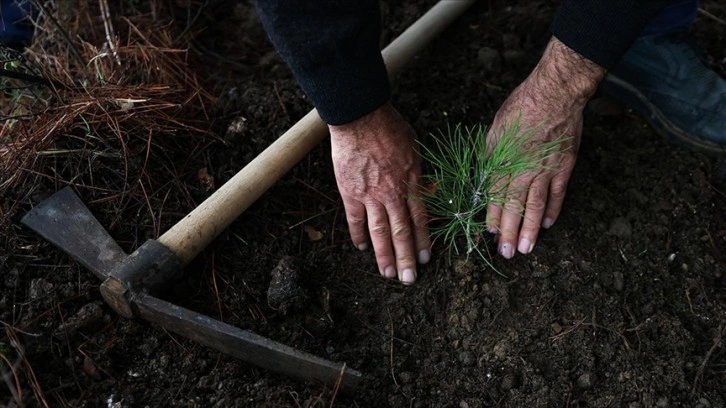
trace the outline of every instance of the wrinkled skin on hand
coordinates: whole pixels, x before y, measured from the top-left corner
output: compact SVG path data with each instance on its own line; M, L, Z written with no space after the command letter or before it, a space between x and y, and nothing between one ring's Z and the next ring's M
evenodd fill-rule
M498 133L502 126L513 123L521 114L522 128L540 126L531 143L541 143L565 136L559 153L546 159L543 164L547 169L519 176L507 185L506 201L503 206L490 204L487 209L487 225L490 232L497 234L498 252L507 259L513 257L516 251L525 254L532 252L541 227L548 228L556 221L562 208L567 186L575 164L583 125L583 111L587 101L594 93L605 74L605 70L577 53L553 37L538 65L524 82L511 93L497 113L487 138L488 147L496 142Z
M332 156L337 183L344 205L351 238L355 246L362 250L367 249L369 238L372 243L381 275L387 278L397 278L405 284L412 284L417 278L417 261L423 264L429 262L431 242L427 226L428 219L425 207L419 197L421 169L421 160L414 147L416 134L410 126L389 103L375 111L351 123L339 126L329 126L331 136Z

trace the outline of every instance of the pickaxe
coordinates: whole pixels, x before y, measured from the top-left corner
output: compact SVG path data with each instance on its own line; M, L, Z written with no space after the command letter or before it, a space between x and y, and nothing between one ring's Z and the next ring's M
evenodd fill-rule
M156 240L148 240L130 255L126 255L69 187L64 188L34 208L22 218L23 223L70 255L102 280L100 291L106 302L117 312L126 318L137 317L260 367L304 380L318 380L330 386L338 384L343 388L353 388L363 380L363 374L342 364L320 358L162 300L152 295L180 276L184 267L232 222L327 135L327 128L316 111L312 110L201 204ZM468 8L476 0L442 0L382 51L390 77L395 75L407 61Z

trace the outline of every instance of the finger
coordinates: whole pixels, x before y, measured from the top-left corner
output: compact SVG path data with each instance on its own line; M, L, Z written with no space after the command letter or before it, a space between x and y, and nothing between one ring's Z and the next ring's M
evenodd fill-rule
M544 218L541 226L547 229L551 227L557 219L561 211L566 193L567 186L572 170L571 166L570 168L557 173L552 179L550 183L547 204L544 214Z
M487 210L485 220L488 232L498 237L501 230L501 219L503 211L503 206L506 202L507 186L509 179L508 177L504 177L494 183L492 188L490 189L489 194L491 202L487 206Z
M545 173L540 173L532 182L527 193L527 198L524 215L518 239L517 248L520 253L525 254L532 252L538 236L547 203L549 183L551 182Z
M375 254L378 267L381 275L387 278L395 278L397 274L396 266L393 249L391 242L391 230L387 214L385 208L379 203L366 204L366 209L368 217L368 223L369 231Z
M419 172L409 176L409 195L407 201L408 209L410 216L410 221L413 226L413 233L418 264L426 264L430 261L431 255L431 241L428 226L429 220L426 208L420 193L421 185Z
M413 235L418 263L425 264L429 262L431 257L431 241L428 226L428 216L425 206L421 200L417 198L410 198L407 203L413 228Z
M360 250L366 250L368 247L368 233L366 227L366 209L364 205L358 201L350 198L342 197L351 239L354 245Z
M395 255L396 265L399 280L405 284L411 284L415 282L416 278L416 258L414 248L414 241L412 223L408 212L408 208L403 198L399 198L387 203L386 209L388 214L391 229L390 234Z
M495 235L499 234L501 224L502 220L502 205L499 203L493 203L488 205L487 206L487 213L485 221L487 225L487 229L490 233Z
M513 181L509 188L507 194L507 199L503 207L501 217L498 246L498 250L501 255L508 259L513 257L518 241L518 236L524 208L524 204L529 186L531 182L531 178L527 177L521 177Z
M504 188L506 185L506 180L502 179L495 183L490 189L490 195L494 196L495 202L489 203L487 206L485 221L488 232L495 235L495 239L497 239L500 228L502 209L500 201L501 197L496 197L498 193L503 193ZM487 152L487 157L490 155L491 151L497 140L497 136L494 129L499 129L498 118L495 117L494 123L487 134L486 146Z

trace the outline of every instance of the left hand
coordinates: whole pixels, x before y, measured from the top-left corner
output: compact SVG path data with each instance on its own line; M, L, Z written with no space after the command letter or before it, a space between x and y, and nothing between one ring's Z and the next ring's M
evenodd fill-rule
M553 37L538 65L524 82L512 92L497 113L487 138L487 146L496 143L498 133L503 126L511 124L520 114L522 129L539 126L529 145L555 140L562 135L566 137L560 147L560 153L547 158L543 164L546 169L522 175L511 181L505 194L507 201L504 206L490 204L487 209L487 228L498 235L498 252L507 259L514 256L516 250L524 254L530 253L535 245L540 227L549 228L555 222L561 211L568 182L574 167L583 126L582 111L605 74L605 70L580 55Z

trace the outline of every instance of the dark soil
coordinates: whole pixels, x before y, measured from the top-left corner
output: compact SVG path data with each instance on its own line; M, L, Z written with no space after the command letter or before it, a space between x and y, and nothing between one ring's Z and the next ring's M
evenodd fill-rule
M188 268L185 278L163 295L169 300L322 357L343 362L371 377L366 387L348 396L267 372L140 321L120 318L102 302L95 276L19 225L20 212L12 217L0 259L0 321L15 328L29 363L21 368L23 397L29 406L40 405L27 378L31 366L48 405L73 407L220 406L483 407L487 406L668 407L726 407L726 181L724 161L689 152L663 142L641 119L626 110L615 116L588 115L578 161L561 217L551 230L543 232L534 253L511 260L493 259L500 276L478 262L437 257L420 271L418 283L410 288L379 278L372 252L360 253L349 242L341 200L337 194L327 142L320 145L253 206ZM531 70L548 38L547 29L556 7L552 2L481 2L435 41L396 79L394 103L422 136L451 123L489 123L503 99ZM208 78L218 85L225 110L221 120L234 124L198 159L186 163L206 169L219 186L311 108L289 72L268 43L248 3L234 8L212 11L221 22L209 30L199 49L228 57L210 60ZM159 232L141 209L110 226L119 214L108 214L100 201L90 207L128 251ZM694 29L717 70L726 70L726 26L700 15ZM416 19L433 1L391 2L384 9L386 43ZM206 177L187 178L182 208L163 213L165 230L205 197ZM726 6L714 1L702 5L716 15L726 16ZM15 356L8 338L0 338L0 354ZM4 384L0 384L0 405L13 401ZM87 202L93 192L79 189Z

